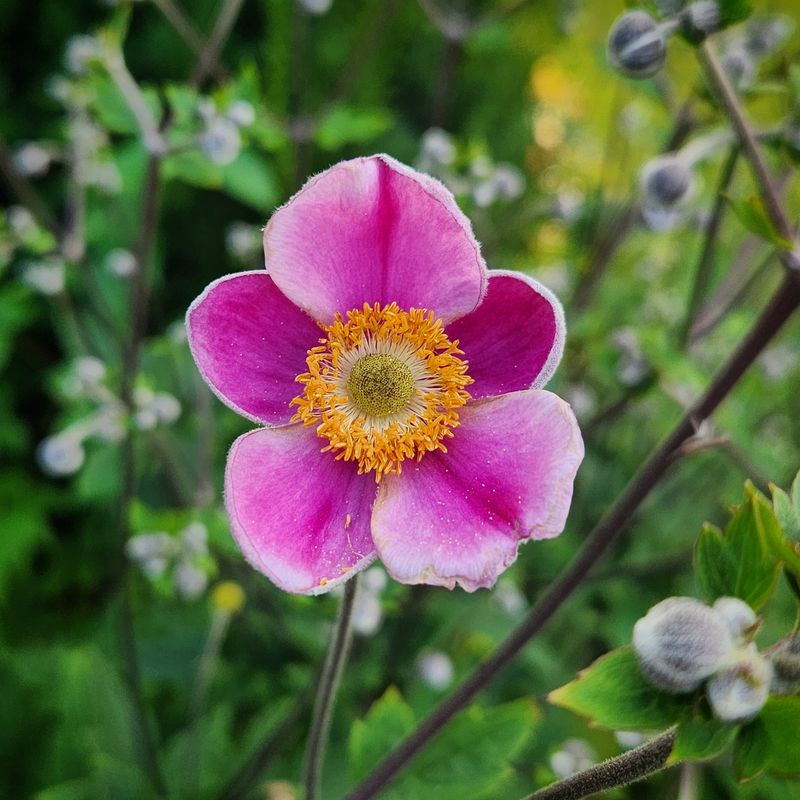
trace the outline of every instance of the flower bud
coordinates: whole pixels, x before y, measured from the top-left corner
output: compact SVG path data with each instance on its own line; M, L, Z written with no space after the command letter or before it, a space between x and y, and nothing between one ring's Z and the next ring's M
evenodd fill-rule
M630 78L644 78L652 76L662 68L666 54L666 37L654 18L641 9L625 13L619 17L612 27L607 42L607 57L613 68Z
M245 594L242 588L238 583L231 581L224 581L219 583L214 587L211 597L213 605L218 609L230 615L234 614L241 610L245 602Z
M673 154L665 154L652 159L644 165L640 175L640 186L643 202L646 206L655 206L669 208L678 206L690 197L694 188L694 178L690 167L680 156Z
M686 597L671 597L652 607L635 625L633 632L633 647L640 666L647 679L656 687L672 693L691 692L725 663L733 649L732 637L723 618L702 602Z
M728 49L721 57L720 62L725 72L734 86L740 90L749 88L754 82L756 70L754 61L748 52L743 47L738 46Z
M452 682L454 675L453 663L445 653L435 650L424 650L417 659L417 671L423 682L436 691L444 691Z
M735 641L744 642L749 641L757 629L759 620L756 614L748 604L736 597L721 597L714 604L712 608L722 617Z
M682 16L685 33L693 39L701 40L718 29L720 22L720 9L716 0L698 0L689 4L685 9Z
M742 723L756 716L768 698L772 676L772 665L752 646L741 651L735 663L722 669L709 680L706 689L707 697L715 717L723 722L734 723Z
M37 461L44 472L54 477L65 477L76 473L82 466L85 460L85 452L80 439L66 432L45 438L39 445L36 452Z
M779 648L769 656L773 667L773 676L770 689L771 693L778 695L800 694L800 634L782 642Z

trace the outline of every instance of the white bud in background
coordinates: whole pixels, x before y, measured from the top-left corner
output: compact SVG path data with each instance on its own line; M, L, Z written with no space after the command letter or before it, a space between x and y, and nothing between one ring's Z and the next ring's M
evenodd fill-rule
M203 523L197 522L193 522L181 531L181 538L182 548L185 555L193 557L206 555L208 551L207 544L208 532L206 527Z
M361 636L369 636L375 633L379 629L382 619L382 608L378 598L373 592L363 591L361 587L355 597L352 613L351 624L354 633Z
M14 164L21 173L29 177L37 177L46 173L52 161L50 152L44 147L34 142L30 142L19 146L15 151L13 156Z
M433 127L427 130L422 135L420 143L420 156L422 160L437 166L449 166L455 160L456 152L456 147L452 136L440 128Z
M741 46L736 45L730 48L723 53L720 59L720 63L731 82L738 90L748 89L753 85L756 74L755 62L749 53Z
M76 359L73 363L73 370L76 376L85 384L91 386L96 385L102 382L106 375L106 367L103 361L95 357L89 356L84 356Z
M108 253L105 260L105 266L107 270L117 277L126 278L130 277L136 272L137 266L137 260L133 253L128 250L120 248L115 248Z
M102 46L96 37L88 35L75 35L68 40L65 52L64 62L68 71L74 75L85 75L91 62L98 60L102 57Z
M416 661L417 672L422 681L436 691L444 691L450 686L454 677L454 669L451 659L443 652L429 649L421 652Z
M255 122L256 114L254 107L250 102L240 99L232 102L226 112L226 116L240 128L245 128L250 126Z
M773 671L770 662L756 651L755 645L739 652L734 663L723 668L710 679L706 687L706 695L715 717L724 723L741 723L749 720L756 716L768 698Z
M173 576L174 585L179 595L186 599L192 600L197 598L203 594L207 587L208 583L208 579L204 571L187 561L181 560L176 567Z
M45 473L54 477L64 477L76 473L82 466L85 460L85 453L80 438L65 432L44 439L37 448L36 457L41 468Z
M132 419L134 427L139 430L146 431L152 430L158 426L158 417L152 408L141 408L134 412Z
M758 625L758 616L748 604L736 597L721 597L711 606L724 620L736 642L743 643L752 638Z
M585 740L574 738L567 740L561 745L560 749L550 756L550 765L554 774L561 779L566 778L590 768L596 763L596 753Z
M745 49L755 58L762 59L772 54L787 40L794 30L795 24L791 18L784 16L768 16L770 17L751 18L747 21L744 45Z
M49 259L44 261L27 264L23 269L22 276L23 282L45 296L54 296L59 294L65 289L65 265L56 259Z
M523 194L525 187L525 179L522 173L518 168L511 164L502 163L497 165L493 174L492 179L499 198L506 200L515 200Z
M661 27L651 15L641 10L634 10L625 13L616 20L610 31L607 42L607 58L612 67L628 77L635 78L644 78L652 76L660 70L664 63L666 55L666 38Z
M93 427L93 434L98 438L105 441L114 442L119 442L124 438L125 430L123 415L119 406L114 403L110 403L101 408L94 420Z
M233 222L227 226L225 237L226 247L230 254L241 261L245 261L255 256L261 249L261 230L256 226L241 222Z
M167 335L171 342L177 345L180 345L186 343L187 339L186 325L184 320L176 320L167 327Z
M297 0L300 6L308 12L317 15L322 15L328 12L332 6L333 0Z
M643 674L656 687L672 693L684 693L693 691L708 677L724 665L735 647L725 620L708 606L692 598L684 597L671 597L654 606L635 624L633 632L633 647Z
M205 130L200 136L199 143L201 151L214 163L223 166L232 163L239 155L241 148L241 138L238 126L230 120L224 117L215 117L209 121Z
M164 392L160 392L155 395L149 407L155 414L159 421L169 425L174 422L180 417L182 409L180 402L171 394Z
M720 9L716 0L697 0L688 5L684 10L682 16L686 33L691 37L701 39L717 30L720 24Z
M379 594L384 591L387 585L388 581L386 573L381 566L373 566L365 571L360 578L360 584L363 589L374 594Z
M495 600L507 614L513 616L518 614L524 610L527 606L527 601L524 595L516 584L511 580L507 578L499 581L494 590L493 595Z
M175 543L173 538L166 532L136 534L127 540L125 547L125 553L130 560L139 563L156 558L167 558L175 553Z
M495 185L492 180L489 179L478 182L474 187L472 193L473 200L478 207L482 208L486 208L493 204L497 198L497 190Z
M36 229L36 223L35 219L29 210L23 206L16 205L8 208L5 213L6 219L11 230L19 236L23 237Z

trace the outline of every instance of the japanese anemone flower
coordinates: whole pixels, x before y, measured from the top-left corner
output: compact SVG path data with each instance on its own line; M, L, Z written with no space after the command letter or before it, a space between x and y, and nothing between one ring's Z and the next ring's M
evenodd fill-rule
M487 269L469 223L444 185L382 154L341 162L316 176L272 216L264 231L266 270L227 275L211 284L187 310L189 345L201 374L220 399L242 416L262 425L234 441L226 466L225 501L234 537L249 562L285 591L312 594L328 591L379 558L397 581L474 589L490 586L515 559L520 542L553 537L562 532L571 500L573 480L584 453L580 431L567 403L542 388L561 359L565 329L561 306L550 292L523 274Z

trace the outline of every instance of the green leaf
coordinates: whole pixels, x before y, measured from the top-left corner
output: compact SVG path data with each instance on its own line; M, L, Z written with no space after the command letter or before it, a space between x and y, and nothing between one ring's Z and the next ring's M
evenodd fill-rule
M439 735L412 763L406 775L385 793L386 800L428 800L434 790L437 800L461 800L466 796L478 800L496 796L495 790L512 772L509 762L531 737L541 713L531 702L522 700L488 709L472 707L455 716ZM372 707L364 719L355 722L351 729L349 744L349 766L355 780L362 778L397 744L415 728L414 714L395 688L391 687Z
M614 729L649 730L660 730L677 723L686 713L691 704L691 696L674 696L656 689L643 676L631 647L627 646L610 652L579 673L576 679L550 693L548 701L588 718L595 724Z
M223 171L221 167L211 161L199 151L194 149L172 154L165 158L163 164L163 175L165 179L177 179L187 184L204 188L217 188L223 185Z
M405 702L397 689L390 686L379 700L374 703L363 720L356 720L351 727L348 744L349 766L353 779L359 781L400 741L414 729L415 723L413 711Z
M668 762L675 763L682 761L699 761L711 759L723 751L733 740L738 730L738 726L723 723L713 718L709 712L705 711L681 722L678 728L676 740Z
M800 696L774 696L769 698L758 717L742 728L736 740L734 751L734 763L737 776L741 780L749 780L765 770L788 776L800 775Z
M223 182L225 191L231 196L256 210L265 214L271 211L279 201L280 192L273 169L269 161L253 149L243 149L235 161L223 168Z
M724 28L739 22L747 18L752 12L752 8L750 4L747 0L718 0L720 12L720 29Z
M388 130L392 122L392 118L389 112L383 109L355 108L343 105L336 105L322 121L317 129L315 139L318 145L324 150L336 150L348 144L363 144L373 139Z
M745 502L735 510L724 534L712 525L705 525L695 548L695 569L700 590L706 600L712 602L721 596L737 596L757 611L774 592L781 565L774 551L780 540L780 531L770 504L748 481Z
M783 250L791 250L795 247L792 242L782 237L775 229L772 223L767 216L762 201L758 197L752 196L744 200L738 200L725 195L733 211L746 228L757 236Z
M463 800L466 796L474 800L493 799L499 796L498 787L513 774L510 762L531 738L540 718L540 712L534 704L525 699L491 708L471 707L457 715L412 764L407 778L400 781L391 796L399 800L429 800L433 795L438 800Z
M773 484L769 484L773 499L773 510L784 535L800 543L800 471L798 471L791 488L789 494Z
M92 107L102 125L114 133L135 134L139 133L139 126L127 102L114 82L108 77L104 75L91 76L91 83L94 97ZM160 104L156 90L149 87L143 89L143 95L154 120L158 120L160 113Z

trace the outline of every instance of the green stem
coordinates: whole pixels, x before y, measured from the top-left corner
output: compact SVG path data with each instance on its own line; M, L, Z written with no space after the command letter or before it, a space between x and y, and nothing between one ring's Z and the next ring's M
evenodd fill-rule
M336 695L348 654L351 640L351 617L356 594L358 577L356 576L345 583L345 590L333 630L321 676L315 703L306 751L306 772L305 776L306 800L319 800L321 776Z
M675 742L676 730L673 728L648 742L632 750L537 791L523 799L526 800L578 800L602 791L625 786L649 776L664 769Z

